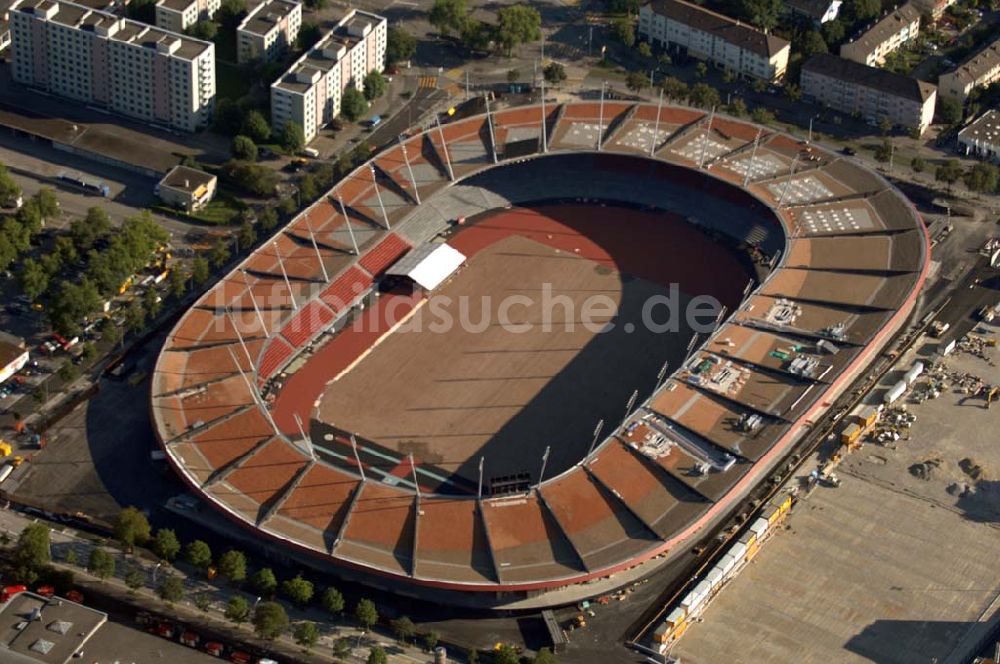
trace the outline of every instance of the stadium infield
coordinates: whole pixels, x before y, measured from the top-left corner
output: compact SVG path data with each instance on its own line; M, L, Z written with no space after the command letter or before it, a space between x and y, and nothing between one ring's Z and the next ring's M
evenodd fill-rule
M617 423L634 389L644 398L655 385L657 371L664 361L678 365L693 331L681 313L695 295L711 295L730 305L749 276L739 257L675 217L624 207L553 205L530 209L515 209L488 216L459 231L449 242L471 258L464 269L430 296L430 300L343 375L327 384L318 400L312 437L324 448L335 447L333 458L354 466L344 433L356 433L365 466L398 484L413 487L407 455L413 453L422 489L448 493L475 492L479 460L483 456L488 492L489 478L524 473L536 482L545 448L551 448L545 475L552 478L580 461L588 450L596 422ZM676 329L656 330L643 322L650 302L666 302L675 297ZM340 335L372 336L362 324L379 321L392 326L400 316L366 318ZM346 362L327 358L322 364L331 379ZM665 303L653 309L657 324L667 322ZM313 403L304 393L294 400ZM711 259L693 263L691 255Z

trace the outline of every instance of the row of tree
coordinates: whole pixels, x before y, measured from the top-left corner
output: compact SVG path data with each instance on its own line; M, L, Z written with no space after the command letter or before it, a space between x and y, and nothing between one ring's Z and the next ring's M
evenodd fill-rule
M521 44L535 41L541 38L541 16L536 8L522 4L515 4L498 9L495 23L486 23L472 16L465 0L436 0L428 17L430 23L444 36L456 33L466 48L476 51L499 50L510 56L515 48Z

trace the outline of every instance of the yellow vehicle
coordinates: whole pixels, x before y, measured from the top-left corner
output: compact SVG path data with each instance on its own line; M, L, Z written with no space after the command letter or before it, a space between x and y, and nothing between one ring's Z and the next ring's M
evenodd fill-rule
M133 277L128 277L121 285L118 290L118 294L124 294L133 284Z
M11 455L13 450L11 445L4 440L0 439L0 457L6 457Z

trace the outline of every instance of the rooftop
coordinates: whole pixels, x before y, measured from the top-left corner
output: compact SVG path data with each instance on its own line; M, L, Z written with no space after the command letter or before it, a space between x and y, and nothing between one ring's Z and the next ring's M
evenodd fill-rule
M653 12L684 24L712 34L721 39L762 56L770 58L782 50L789 47L789 42L776 36L767 34L750 25L704 8L681 0L652 0L649 6Z
M22 592L13 596L0 610L0 646L16 656L8 660L5 656L3 661L26 662L36 662L44 664L62 664L72 659L74 655L107 620L107 614L64 599L56 598L49 599L29 592Z
M959 132L959 139L972 142L980 142L994 144L992 145L1000 144L1000 111L994 109L986 112Z
M941 76L954 78L974 84L982 77L992 70L1000 66L1000 36L953 71Z
M0 331L0 369L2 369L22 355L27 349L25 342L21 339L5 332Z
M856 38L844 44L841 48L848 46L859 47L868 52L874 51L877 47L898 33L905 27L916 21L920 21L920 12L912 3L906 3L886 15Z
M840 0L786 0L786 3L791 10L810 17L817 21L823 18L832 4L840 4Z
M804 63L802 71L815 73L847 82L882 91L917 102L922 103L936 92L936 86L920 80L856 62L830 54L817 54Z
M244 18L243 22L238 26L238 30L263 36L267 34L277 26L281 20L292 14L300 4L289 0L264 0Z
M196 0L158 0L155 7L164 7L176 12L182 12L196 2Z
M206 186L216 179L216 176L210 174L203 171L185 166L179 165L171 170L160 182L160 186L164 186L189 192L192 192L202 186Z

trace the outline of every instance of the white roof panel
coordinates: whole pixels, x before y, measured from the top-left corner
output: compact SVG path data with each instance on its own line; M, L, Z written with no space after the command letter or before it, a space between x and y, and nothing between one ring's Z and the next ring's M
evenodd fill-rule
M464 263L467 258L463 254L447 244L425 244L417 247L402 258L388 270L387 275L406 276L427 290L432 290L442 283Z

